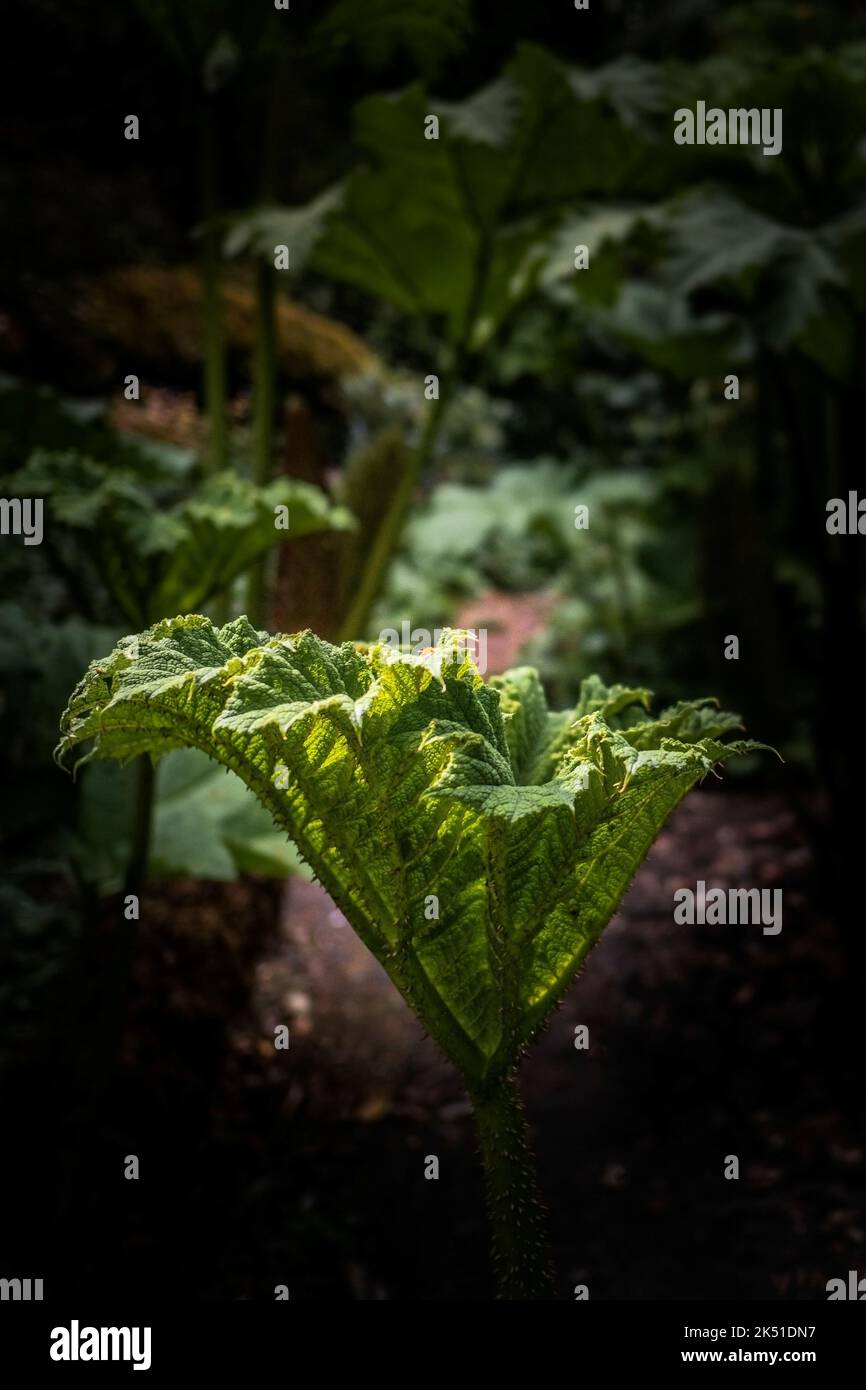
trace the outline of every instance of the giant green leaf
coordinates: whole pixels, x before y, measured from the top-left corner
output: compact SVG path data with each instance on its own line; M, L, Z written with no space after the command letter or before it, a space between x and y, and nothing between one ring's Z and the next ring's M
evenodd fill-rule
M308 632L270 639L243 619L216 629L207 618L188 615L122 640L109 656L92 664L64 711L58 759L67 766L91 757L121 759L195 746L239 774L288 835L476 1093L507 1075L611 917L659 829L686 792L717 764L756 744L719 742L737 721L703 701L675 707L652 720L647 692L587 681L575 711L550 712L536 672L525 668L484 683L451 632L420 657L385 647L332 646Z

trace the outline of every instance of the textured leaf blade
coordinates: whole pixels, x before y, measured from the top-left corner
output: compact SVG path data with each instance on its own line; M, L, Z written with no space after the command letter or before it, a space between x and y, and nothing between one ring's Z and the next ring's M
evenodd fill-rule
M715 738L737 721L699 701L649 718L647 692L587 681L575 712L550 713L536 673L524 667L485 685L453 633L420 656L383 646L328 645L309 632L269 639L242 619L219 630L203 617L173 619L120 643L110 657L92 664L63 714L58 760L72 764L88 740L99 757L127 758L183 746L198 747L239 774L290 837L432 1034L476 1089L509 1069L608 921L664 820L688 789L718 762L753 745L723 745Z

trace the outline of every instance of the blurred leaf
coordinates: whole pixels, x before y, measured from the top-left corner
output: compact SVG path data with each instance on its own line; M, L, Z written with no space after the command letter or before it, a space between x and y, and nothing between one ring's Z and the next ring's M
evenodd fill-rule
M419 71L426 75L434 74L446 59L461 50L471 27L471 5L468 0L424 0L424 4L411 4L404 0L336 0L314 32L314 39L327 51L340 54L347 50L356 50L365 65L374 70L384 68L398 55L407 54Z
M190 876L230 882L241 873L253 872L279 877L297 873L309 877L310 872L287 837L239 778L194 749L179 749L161 761L157 774L149 872L152 877ZM122 883L130 848L134 768L96 764L87 767L81 778L81 798L75 832L70 841L70 851L83 878L103 893L117 891Z
M279 877L300 871L309 874L284 832L277 828L267 811L236 775L221 768L197 750L178 750L160 764L151 857L151 872L154 876L184 874L215 879L234 879L240 872L257 872Z
M327 190L305 206L295 209L265 207L231 218L223 245L224 253L229 259L245 252L273 261L275 246L284 244L289 248L291 269L301 268L308 259L324 231L330 214L341 206L343 199L343 187L338 185Z
M610 310L598 310L595 315L601 325L635 347L655 366L673 373L684 380L694 380L696 375L716 373L726 364L747 358L753 350L753 341L748 329L730 313L717 310L697 312L686 297L665 286L648 281L632 279L625 282Z
M665 105L665 93L659 68L631 54L627 54L613 62L592 70L572 70L569 79L572 89L582 102L605 101L610 105L623 125L644 135L648 123Z
M697 193L674 209L670 222L671 248L662 270L673 291L688 295L709 286L728 287L749 304L759 298L758 325L768 345L780 351L792 343L825 308L827 288L844 285L844 277L821 233L781 224L723 193Z
M0 473L18 470L36 448L54 451L70 449L112 462L116 467L147 471L151 467L155 476L172 477L180 480L190 474L196 463L195 454L190 450L139 435L132 436L113 430L107 422L107 403L101 399L89 400L62 397L48 386L34 385L0 373Z
M541 49L524 44L501 77L463 102L440 101L414 86L396 96L376 96L361 102L356 112L356 139L371 161L347 177L340 206L334 206L312 250L312 268L394 304L404 312L442 321L450 345L479 350L514 307L532 290L549 257L564 210L591 195L604 195L628 185L634 197L658 187L658 149L636 118L654 99L645 69L626 62L587 76L570 70ZM433 114L440 119L439 139L425 139L425 122ZM320 225L317 207L292 213ZM621 113L635 118L629 127Z
M46 529L59 522L63 534L55 539L61 547L76 532L80 551L72 558L95 567L94 582L103 581L120 609L130 620L142 615L151 620L191 610L225 588L273 545L321 529L346 529L354 523L346 510L334 507L323 492L308 484L281 477L261 489L229 472L205 479L190 495L177 500L177 489L154 462L146 461L134 472L121 470L74 453L54 454L38 450L11 481L21 495L42 496L46 503ZM289 530L275 528L275 508L288 507Z

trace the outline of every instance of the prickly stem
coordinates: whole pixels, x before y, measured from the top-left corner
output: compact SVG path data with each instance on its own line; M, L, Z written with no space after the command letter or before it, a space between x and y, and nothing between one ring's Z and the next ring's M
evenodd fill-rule
M535 1161L531 1150L527 1124L515 1076L506 1076L473 1097L477 1129L486 1184L487 1206L492 1238L494 1267L498 1284L498 1298L508 1300L545 1300L554 1296L553 1273L546 1216L538 1195Z

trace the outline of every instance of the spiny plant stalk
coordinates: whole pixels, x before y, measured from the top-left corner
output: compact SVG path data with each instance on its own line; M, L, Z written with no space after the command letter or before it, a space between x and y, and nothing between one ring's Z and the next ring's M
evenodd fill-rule
M237 773L272 813L462 1077L475 1106L501 1298L542 1298L550 1295L549 1259L516 1076L520 1059L562 996L615 910L656 835L681 798L717 764L762 744L721 741L739 722L707 700L682 702L651 717L649 692L585 679L575 709L551 713L536 671L522 667L484 683L468 654L468 635L445 631L436 647L416 656L381 644L328 644L309 632L270 638L242 618L217 629L205 616L170 619L122 640L108 657L92 663L63 713L57 761L72 767L92 757L125 759L194 745Z
M528 1129L515 1077L507 1076L499 1080L496 1085L472 1098L485 1181L488 1217L491 1233L493 1262L500 1298L511 1300L553 1299L554 1295L553 1269L547 1225L547 1217L539 1199L535 1160L530 1146Z

